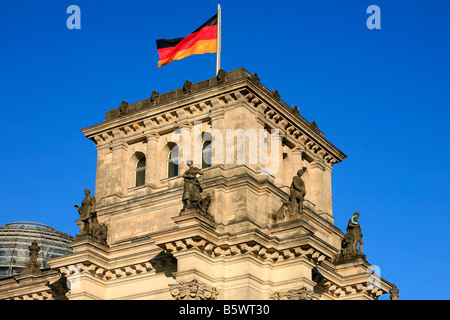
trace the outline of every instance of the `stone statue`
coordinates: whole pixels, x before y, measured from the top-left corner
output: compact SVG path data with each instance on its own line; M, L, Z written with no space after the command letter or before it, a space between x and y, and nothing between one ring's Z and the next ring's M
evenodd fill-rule
M389 291L390 295L390 300L399 300L399 290L395 284L394 282L392 285L392 287Z
M279 90L273 90L272 93L275 99L279 101L281 100L281 97L278 91Z
M80 231L79 235L91 234L93 222L94 213L96 212L96 202L95 197L90 195L90 189L85 189L85 193L86 197L83 199L81 207L75 205L79 213L81 222Z
M199 175L203 175L203 173L200 169L193 166L191 161L187 161L188 168L183 175L184 181L184 188L182 200L183 202L183 211L190 209L196 210L205 215L209 217L208 210L211 200L209 196L203 198L202 195L203 190L200 184L200 182L197 176Z
M92 231L91 233L92 237L105 246L107 246L107 230L108 232L107 226L103 223L100 224L97 219L97 217L95 213L93 220L92 227Z
M305 184L302 178L303 170L299 169L296 176L294 176L290 187L290 195L288 201L283 201L282 206L278 210L271 218L276 222L278 222L297 216L303 212L303 205L306 192Z
M200 169L193 166L191 161L188 161L187 164L190 168L183 173L184 182L183 203L185 208L200 208L200 203L202 199L201 193L203 190L197 177L197 175L203 175L203 173Z
M119 110L121 115L124 115L128 113L128 103L126 101L122 101L120 105L120 106Z
M226 72L222 69L221 68L218 72L216 77L219 84L224 83L226 78Z
M322 136L324 136L324 134L318 127L318 126L315 121L311 121L310 124L310 125L312 129L313 130L317 133Z
M186 80L183 86L183 92L184 94L188 94L191 93L192 87L192 85L191 81L187 80Z
M155 104L159 103L159 100L160 96L159 92L155 90L155 91L152 92L150 100L151 102L151 104Z
M255 74L252 74L251 79L256 82L259 83L260 81L260 79L257 73L253 73Z
M86 236L106 246L107 246L107 227L104 223L100 224L97 219L96 205L96 201L95 197L90 195L90 190L85 188L85 198L83 199L81 207L75 204L75 208L79 211L81 225L80 226L80 233L75 237L79 239L81 237Z
M280 221L290 217L291 215L291 205L289 201L283 201L283 203L279 210L276 213L274 217L275 222L276 221Z
M289 199L291 207L291 215L295 215L295 214L299 213L301 214L303 210L303 206L304 198L306 194L306 190L304 182L302 178L303 172L302 168L297 171L297 174L293 179L290 189L290 197Z
M360 259L366 260L366 256L363 254L363 244L361 228L360 224L357 220L360 216L359 212L355 212L352 217L348 222L347 229L346 228L347 233L344 237L341 243L341 252L334 257L332 261L336 264L346 263ZM358 248L358 242L359 244L359 251Z
M359 255L363 255L363 242L362 238L363 236L361 230L361 226L357 220L360 216L359 212L355 212L351 219L348 221L347 230L346 228L347 233L342 241L343 255L350 255L354 256ZM358 251L358 242L360 246Z
M35 239L30 247L29 245L29 260L26 262L24 271L22 269L21 275L36 273L40 272L40 264L38 261L38 253L40 249L36 240Z

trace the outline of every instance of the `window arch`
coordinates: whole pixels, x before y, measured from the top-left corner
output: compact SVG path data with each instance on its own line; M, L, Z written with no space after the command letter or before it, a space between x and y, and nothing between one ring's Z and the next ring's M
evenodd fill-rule
M212 156L211 151L211 141L205 141L202 146L202 169L206 168L211 167Z
M212 136L210 132L208 131L203 131L202 133L197 136L196 141L195 140L196 145L201 145L201 153L200 158L196 154L194 161L201 161L201 167L202 169L206 168L211 167L212 163ZM195 151L195 147L194 145L194 149Z
M139 159L136 165L135 172L135 187L139 187L145 185L145 175L146 163L146 159L147 158L143 157Z
M178 176L179 166L179 149L177 145L174 145L169 153L167 161L167 177L169 178L173 177Z

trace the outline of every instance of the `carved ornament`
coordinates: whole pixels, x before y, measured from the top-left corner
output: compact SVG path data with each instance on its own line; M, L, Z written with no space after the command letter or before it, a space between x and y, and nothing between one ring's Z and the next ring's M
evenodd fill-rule
M175 300L217 300L218 294L216 288L208 286L204 284L200 283L196 280L188 282L183 282L176 284L169 285L170 289L170 293Z
M302 289L294 290L289 290L288 292L284 293L277 292L272 295L271 295L270 299L273 300L318 300L320 299L320 295L316 294L312 291L311 291L306 288L300 288Z

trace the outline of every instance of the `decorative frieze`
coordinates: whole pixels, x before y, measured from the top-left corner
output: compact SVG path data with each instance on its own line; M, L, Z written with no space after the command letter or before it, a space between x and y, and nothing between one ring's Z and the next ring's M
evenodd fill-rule
M197 281L198 280L194 280L189 282L183 282L176 284L169 284L171 296L176 300L217 300L218 293L216 288L206 285Z
M93 276L102 280L111 280L140 274L153 271L158 272L162 269L170 268L176 265L176 260L172 257L168 257L164 258L158 259L135 264L108 269L93 263L87 262L79 263L72 265L61 267L59 267L59 272L65 277L75 277L84 273L88 273Z
M271 295L270 298L272 300L319 300L321 295L317 294L316 295L313 291L306 289L308 288L302 288L300 289L294 290L290 290L286 292L277 292Z
M188 238L166 243L160 245L168 254L172 254L190 249L195 247L212 257L230 257L249 253L263 260L275 262L291 259L302 256L306 257L315 264L319 264L327 258L327 256L318 250L311 247L301 246L279 250L272 247L267 247L252 240L237 244L215 244L200 237L193 238Z
M67 279L63 277L56 271L50 270L52 271L44 271L36 273L32 273L24 274L14 277L5 283L3 283L4 287L0 291L0 300L62 300L66 299L65 294L69 291L67 288Z
M320 287L327 293L337 298L343 298L347 296L362 293L369 294L372 298L376 299L384 293L386 292L381 289L367 282L364 282L345 286L341 286L329 280L324 280Z
M30 293L22 295L16 296L6 299L4 300L47 300L52 299L52 296L51 289L49 289L47 290L38 292Z

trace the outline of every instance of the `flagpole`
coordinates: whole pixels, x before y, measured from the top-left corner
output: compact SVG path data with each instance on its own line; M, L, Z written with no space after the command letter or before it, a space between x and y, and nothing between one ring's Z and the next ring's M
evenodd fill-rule
M221 63L221 20L221 7L219 3L218 6L218 16L217 35L217 50L216 57L217 55L216 66L216 75L217 75L221 67L220 65Z

